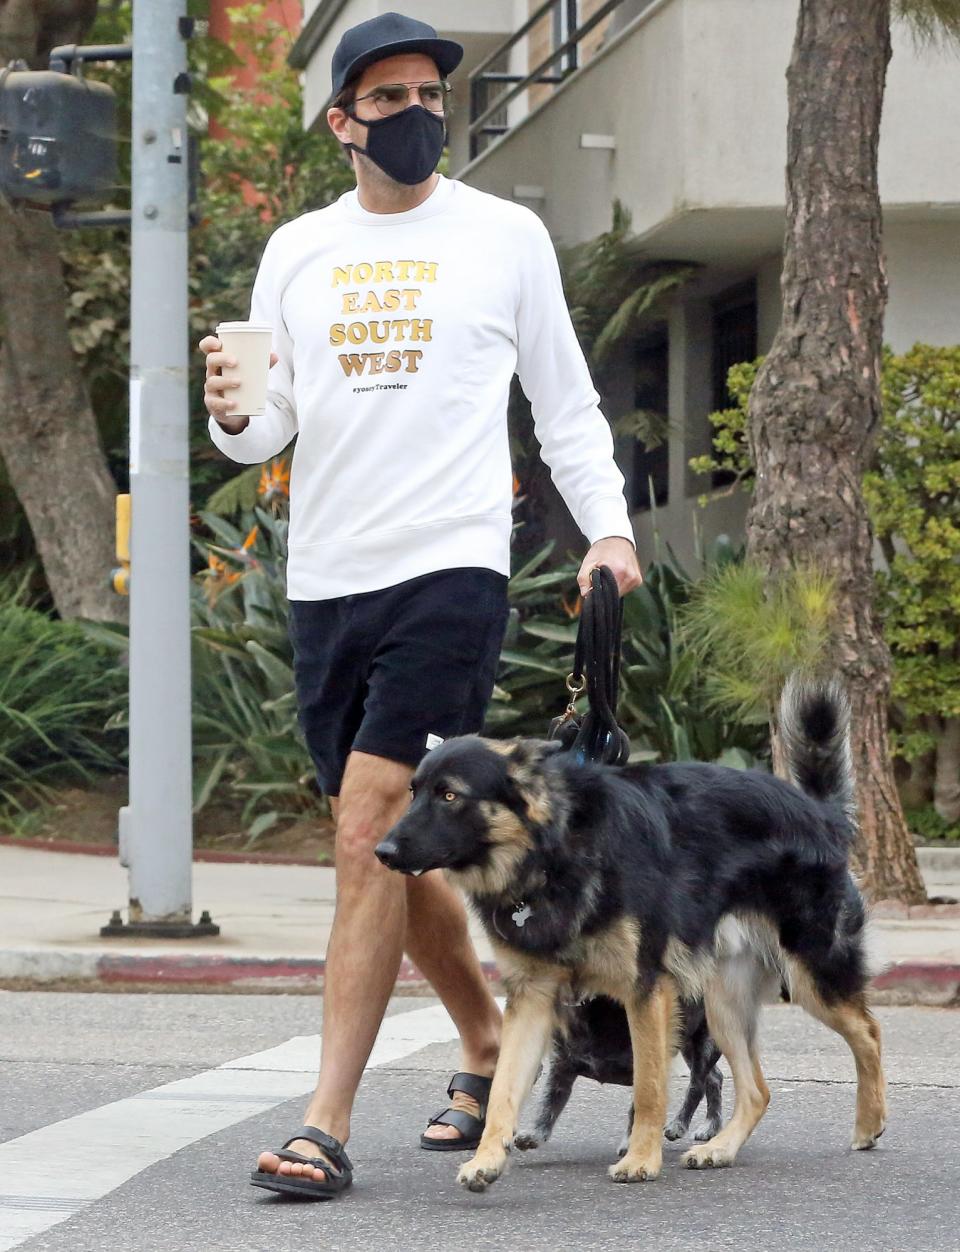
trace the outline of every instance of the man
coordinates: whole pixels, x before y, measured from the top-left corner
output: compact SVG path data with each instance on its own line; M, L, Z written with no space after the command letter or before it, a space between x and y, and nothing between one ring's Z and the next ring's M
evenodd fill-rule
M213 336L199 344L207 356L206 400L213 443L238 463L258 463L278 453L297 435L290 489L288 592L300 718L316 769L336 819L337 907L327 955L322 1064L304 1127L280 1152L262 1152L251 1181L268 1189L326 1198L348 1187L353 1169L344 1151L353 1101L405 951L428 978L460 1031L463 1071L451 1082L451 1107L420 1136L423 1148L466 1149L478 1142L499 1044L500 1017L469 939L463 903L438 873L407 881L382 869L371 850L407 808L410 777L425 751L444 738L481 729L506 624L512 484L506 418L510 380L517 371L532 406L544 457L575 519L591 543L578 579L586 593L591 567L609 565L623 594L641 581L611 437L565 307L554 250L544 227L529 210L436 175L444 141L448 81L464 50L423 23L389 12L346 31L335 52L329 126L351 157L358 186L333 205L286 223L269 238L254 286L251 318L274 327L268 411L253 418L231 416L230 386L219 371L227 359Z

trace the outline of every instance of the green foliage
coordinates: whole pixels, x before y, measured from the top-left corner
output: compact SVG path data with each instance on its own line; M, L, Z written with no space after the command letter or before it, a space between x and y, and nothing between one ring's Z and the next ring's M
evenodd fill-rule
M333 136L308 134L303 129L300 79L285 62L291 35L280 23L264 18L264 4L245 4L232 9L231 48L202 33L189 42L189 56L196 86L191 101L191 129L201 142L201 173L198 182L198 224L191 230L189 287L191 347L219 321L248 317L251 285L267 238L277 226L307 210L326 206L352 184L352 175ZM114 474L122 485L126 475L127 383L129 368L129 233L125 230L63 231L60 248L69 295L67 314L72 346L79 357ZM191 375L191 412L199 416L193 426L192 473L194 494L201 500L234 472L210 445L203 416L201 361L195 355ZM111 85L117 94L121 186L113 207L129 207L130 66L98 66L90 73ZM132 25L130 1L101 7L89 41L101 43L129 41ZM254 87L237 86L229 72L243 63L258 67Z
M796 670L817 677L830 664L836 610L834 584L829 576L818 570L792 569L771 580L767 573L751 562L722 564L694 588L682 618L683 640L701 676L708 706L744 724L765 724L770 720L787 677Z
M877 577L884 632L895 659L893 694L911 721L960 716L960 422L960 347L936 348L918 344L903 356L885 355L883 379L884 417L873 470L865 477L864 488L873 523L887 558L887 567ZM929 737L915 732L899 741L905 755L914 756L932 746Z
M730 472L735 477L726 489L729 493L741 487L748 491L752 490L753 467L747 435L747 411L750 393L764 358L760 357L751 362L745 362L732 366L728 372L727 387L735 402L735 407L710 414L708 419L714 431L712 454L690 459L689 465L695 473L707 475L719 471ZM709 497L705 495L700 498L701 505L706 503Z
M302 125L302 95L299 77L285 63L291 35L276 22L265 20L263 4L246 4L230 10L233 58L259 67L254 87L237 86L220 60L219 71L215 41L206 40L206 55L214 57L208 82L212 96L210 116L216 130L203 140L200 221L191 236L190 314L192 344L212 331L219 320L246 319L255 272L267 239L279 225L307 211L325 207L353 185L353 175L332 135L305 132ZM195 424L193 481L198 496L214 490L235 472L210 445L204 421ZM198 357L193 377L192 411L203 414L202 374Z
M123 738L105 729L108 720L122 704L126 693L126 674L117 668L108 650L90 639L79 625L50 618L27 602L24 581L16 585L9 579L0 586L0 809L19 808L24 798L43 798L45 783L67 776L86 778L92 769L117 769L123 756Z
M325 815L326 807L312 785L313 768L297 722L285 592L286 521L258 508L244 516L240 527L212 512L201 515L209 536L194 541L207 566L192 583L192 652L194 812L223 797L243 803L241 817L252 842L282 820L310 813ZM89 626L87 630L121 650L127 646L124 626ZM116 717L114 725L126 726L125 715Z
M960 0L893 0L893 15L898 19L905 21L912 29L919 44L960 42Z
M940 841L960 843L960 824L950 823L940 816L932 806L925 806L918 809L905 810L905 816L908 828L913 835L925 841Z
M631 215L621 202L614 201L612 228L592 240L561 251L560 262L565 291L573 322L582 346L595 373L603 373L621 344L635 339L641 330L664 317L666 298L689 280L698 268L690 263L652 262L646 257L640 241L631 234Z
M220 788L244 801L243 819L253 839L264 833L280 819L323 810L312 784L313 768L297 722L294 688L292 648L288 638L284 572L287 522L258 508L244 519L245 531L210 513L202 517L215 539L197 543L214 566L195 580L193 640L195 807L198 812Z
M692 759L719 760L739 766L751 764L766 751L767 728L743 725L708 708L703 687L693 656L680 636L677 621L696 583L671 557L648 568L643 586L627 596L624 602L623 657L619 717L632 741L633 759ZM571 563L550 571L543 570L553 546L549 544L512 576L510 588L514 625L502 654L498 683L486 724L490 733L545 736L550 719L561 712L567 700L564 682L572 663L579 605L576 577L577 566ZM708 556L709 569L737 559L727 541L719 540ZM585 712L585 697L579 698L576 708Z

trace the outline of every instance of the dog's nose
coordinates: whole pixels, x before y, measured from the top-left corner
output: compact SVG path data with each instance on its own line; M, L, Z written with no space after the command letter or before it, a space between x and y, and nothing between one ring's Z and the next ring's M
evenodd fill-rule
M399 851L397 843L390 839L384 839L375 849L375 855L385 867L394 869Z

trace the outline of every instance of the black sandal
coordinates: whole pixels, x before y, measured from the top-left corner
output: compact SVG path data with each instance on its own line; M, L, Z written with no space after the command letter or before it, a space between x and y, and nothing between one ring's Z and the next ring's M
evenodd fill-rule
M299 1196L303 1198L326 1199L332 1198L350 1187L353 1180L353 1167L341 1143L331 1136L313 1126L305 1126L290 1138L276 1154L282 1161L311 1165L326 1172L326 1177L322 1182L297 1176L267 1172L259 1169L251 1172L251 1184L274 1192ZM317 1145L330 1157L329 1161L318 1157L310 1158L288 1149L288 1145L297 1140L306 1140Z
M436 1139L423 1134L420 1138L420 1147L433 1151L458 1151L472 1149L478 1145L484 1130L486 1114L492 1079L466 1073L457 1073L452 1078L447 1090L448 1097L452 1098L455 1092L460 1092L476 1100L480 1107L480 1116L478 1117L464 1111L447 1107L429 1120L428 1126L439 1125L450 1125L461 1131L461 1137L456 1139Z

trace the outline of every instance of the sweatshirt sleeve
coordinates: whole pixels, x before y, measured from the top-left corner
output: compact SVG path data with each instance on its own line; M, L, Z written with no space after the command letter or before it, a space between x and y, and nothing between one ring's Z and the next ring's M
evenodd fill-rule
M268 241L257 272L251 300L250 320L268 324L273 328L272 349L280 359L269 371L266 409L264 414L251 416L246 428L238 434L228 434L211 415L208 426L212 442L227 456L240 464L257 464L279 454L293 439L298 430L293 385L293 345L282 318L280 307L275 233Z
M541 447L541 455L574 520L591 544L604 537L621 536L635 543L624 494L624 478L615 461L613 439L567 309L555 250L546 228L533 214L521 261L517 321L519 379L533 410L535 433Z

